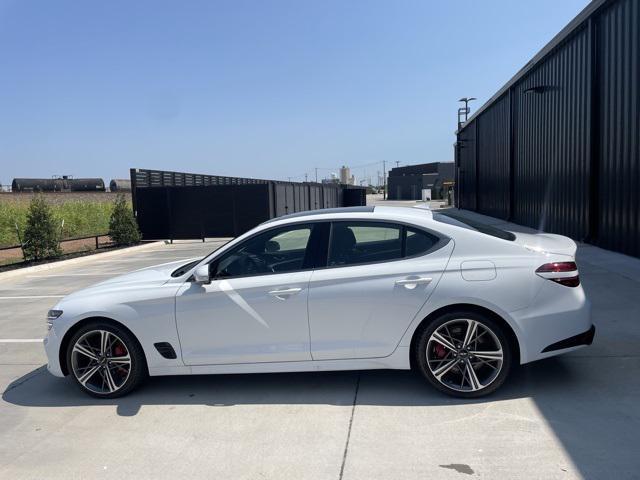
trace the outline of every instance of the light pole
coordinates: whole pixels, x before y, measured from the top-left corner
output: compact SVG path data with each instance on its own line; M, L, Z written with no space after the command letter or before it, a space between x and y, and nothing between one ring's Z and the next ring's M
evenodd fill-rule
M459 102L464 102L464 107L460 107L458 110L458 129L461 128L463 123L467 121L469 112L470 114L470 109L468 103L472 101L477 99L474 97L464 97L460 99L459 98ZM462 121L462 117L464 114L464 121Z
M387 199L387 195L386 176L386 162L387 161L383 160L383 199L385 200Z

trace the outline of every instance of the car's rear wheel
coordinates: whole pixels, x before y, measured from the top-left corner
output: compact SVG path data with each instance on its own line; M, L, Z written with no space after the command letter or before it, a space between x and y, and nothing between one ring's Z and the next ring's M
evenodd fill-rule
M82 327L76 332L69 343L67 351L67 364L76 384L84 391L90 395L102 398L113 398L121 396L136 388L144 379L146 375L146 366L142 350L138 343L129 332L111 323L96 321Z
M419 334L415 351L415 362L423 375L438 390L453 396L465 398L479 397L493 392L503 384L509 372L512 360L512 349L502 326L490 317L476 312L449 312L429 323Z

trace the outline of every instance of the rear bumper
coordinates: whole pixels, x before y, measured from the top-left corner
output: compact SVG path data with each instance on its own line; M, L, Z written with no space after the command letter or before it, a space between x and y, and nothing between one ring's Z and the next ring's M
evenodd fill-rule
M595 334L595 327L593 324L590 329L582 333L575 335L554 343L544 348L541 353L551 352L575 347L591 345L593 341Z
M523 364L564 353L590 344L593 338L593 333L589 333L593 326L591 319L591 306L584 294L582 287L566 287L544 279L545 282L532 306L510 313L515 325L514 330L518 338L520 349L520 363Z

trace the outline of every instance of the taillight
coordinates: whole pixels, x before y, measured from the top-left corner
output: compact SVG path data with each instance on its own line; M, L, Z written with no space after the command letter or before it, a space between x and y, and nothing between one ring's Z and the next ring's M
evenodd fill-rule
M536 270L536 274L543 278L548 279L565 286L570 287L576 287L580 285L579 275L577 266L575 262L556 262L552 263L548 263L541 266Z

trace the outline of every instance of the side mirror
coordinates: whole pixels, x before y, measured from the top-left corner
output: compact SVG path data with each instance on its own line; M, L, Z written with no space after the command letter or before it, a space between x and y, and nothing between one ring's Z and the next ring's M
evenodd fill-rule
M210 266L207 264L201 265L195 270L193 275L194 277L195 283L202 284L206 284L210 283Z

